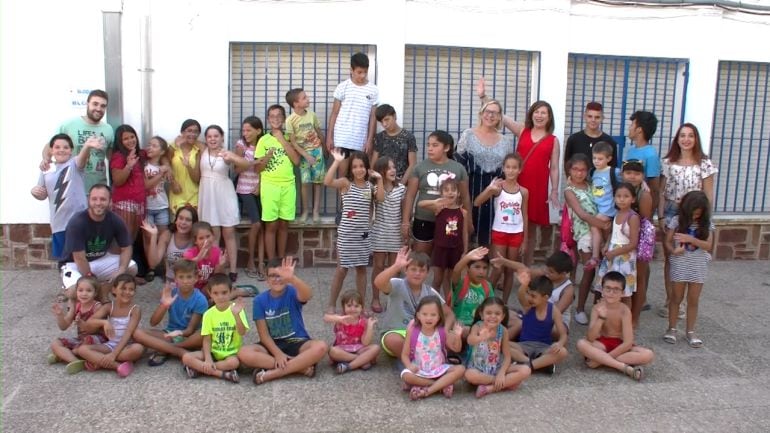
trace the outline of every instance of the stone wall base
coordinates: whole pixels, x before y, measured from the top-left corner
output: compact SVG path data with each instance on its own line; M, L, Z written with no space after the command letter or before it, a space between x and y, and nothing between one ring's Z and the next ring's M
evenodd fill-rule
M56 262L51 260L51 233L49 224L1 224L0 229L2 233L2 242L0 246L0 269L56 269ZM716 260L770 260L770 220L766 219L736 218L720 217L715 220L716 231L715 235L716 245L713 254ZM336 241L336 227L332 222L325 219L322 223L307 225L290 225L287 249L287 253L297 257L301 267L325 266L335 266L337 258ZM554 230L543 239L539 239L535 253L536 260L540 261L551 251L558 247L558 226L553 226ZM237 231L239 249L238 266L245 267L248 260L248 224L241 224ZM659 232L656 259L662 258L661 236Z

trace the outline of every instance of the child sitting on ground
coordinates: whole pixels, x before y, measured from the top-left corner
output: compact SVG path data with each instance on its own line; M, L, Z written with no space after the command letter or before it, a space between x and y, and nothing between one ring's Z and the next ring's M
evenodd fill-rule
M247 332L248 326L242 299L238 298L236 302L231 302L232 293L232 282L228 275L221 273L215 273L208 279L208 290L214 305L203 314L201 333L202 337L202 347L201 351L185 353L182 358L188 377L192 379L198 377L201 373L235 383L239 383L239 376L237 370L240 364L237 354L242 345L242 337Z
M156 326L161 322L168 311L168 323L164 329L137 329L134 334L134 340L155 351L149 358L148 366L158 366L164 364L169 354L180 358L190 350L198 350L202 347L201 324L203 315L208 309L208 303L204 295L194 286L197 278L197 271L195 262L185 259L175 261L173 271L175 280L173 290L170 282L166 282L161 294L160 303L153 313L150 319L150 326Z
M259 344L246 345L238 352L238 357L245 366L254 368L253 382L257 385L295 373L299 373L311 378L315 376L315 365L328 353L328 346L324 341L311 339L306 330L302 314L302 308L312 297L313 289L294 273L295 262L292 256L284 258L274 258L269 261L267 278L269 290L262 293L253 300L253 316L260 340Z
M108 341L100 328L97 333L89 334L85 331L84 325L97 310L101 307L101 303L96 300L99 284L94 277L82 276L77 280L75 294L77 302L69 301L68 305L69 309L66 314L60 303L55 303L52 307L52 311L56 317L59 329L63 331L67 329L75 322L78 334L74 337L61 337L54 340L51 345L51 352L47 357L49 364L60 362L67 363L65 370L68 374L74 374L80 372L84 367L84 361L75 356L73 350L82 344L101 344Z
M489 266L488 249L484 247L479 247L469 252L458 261L453 270L451 282L452 286L448 304L452 309L457 319L463 326L463 339L467 337L474 320L477 308L487 298L495 296L491 284L487 279Z
M620 272L610 271L605 274L602 280L602 300L592 308L589 328L585 337L577 342L577 349L586 359L586 365L590 368L596 368L603 365L617 370L638 381L642 380L644 373L642 366L651 363L655 355L650 349L634 345L634 335L632 325L631 311L621 300L625 287L625 278Z
M343 315L329 314L324 315L325 322L334 324L335 341L329 352L329 358L336 367L337 373L342 374L350 370L358 369L367 370L375 363L380 350L379 344L372 344L374 329L377 319L373 317L367 318L362 315L363 309L363 299L357 290L346 290L341 297Z
M518 343L511 342L511 356L514 361L529 365L533 372L540 369L550 374L556 373L556 364L567 358L568 354L566 347L567 339L566 330L561 320L554 320L560 317L561 313L559 309L549 301L553 288L553 283L547 277L542 276L532 279L527 272L517 272L517 276L520 282L518 297L524 313L522 320L521 332ZM558 341L554 342L551 335L555 324L559 337Z
M384 352L393 357L400 357L405 341L408 324L414 319L418 304L422 298L432 295L438 296L442 303L442 307L446 320L447 327L451 327L455 320L454 314L435 290L425 283L428 275L429 259L426 253L410 252L408 247L403 247L399 252L394 263L379 274L375 280L375 284L380 291L389 296L388 306L383 319L381 328L382 332L380 341ZM404 278L396 277L404 270Z

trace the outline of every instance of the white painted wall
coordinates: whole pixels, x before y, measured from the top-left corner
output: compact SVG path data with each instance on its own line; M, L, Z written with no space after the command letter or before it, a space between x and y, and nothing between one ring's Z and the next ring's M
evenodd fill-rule
M228 125L229 42L281 42L364 43L377 45L378 82L382 99L390 102L401 113L403 108L404 44L486 47L537 51L541 53L540 98L550 101L555 111L556 133L563 142L568 60L569 52L614 55L686 58L691 62L685 119L698 125L705 143L710 140L718 60L770 62L770 51L758 48L770 39L770 19L708 8L664 9L633 7L609 7L568 0L451 0L369 0L341 2L202 0L76 0L65 2L50 0L25 0L0 2L0 95L0 174L0 223L40 223L48 221L47 204L33 199L28 190L37 182L41 147L64 119L86 112L83 107L72 108L72 90L104 87L102 10L122 10L124 121L139 129L141 116L140 38L138 33L143 15L152 16L152 118L156 135L174 137L183 119L193 117L205 124Z

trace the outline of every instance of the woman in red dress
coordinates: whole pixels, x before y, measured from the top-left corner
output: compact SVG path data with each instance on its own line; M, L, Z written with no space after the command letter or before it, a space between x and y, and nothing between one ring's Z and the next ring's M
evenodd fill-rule
M559 205L559 170L560 142L553 134L554 126L554 118L551 105L544 101L537 101L529 107L524 124L504 115L503 125L518 137L516 152L520 154L524 162L518 180L521 185L529 190L528 218L529 224L524 262L527 265L531 264L537 240L537 231L540 231L541 242L551 242L552 228L550 221L549 204L558 209ZM477 86L477 93L482 100L486 100L484 79L482 77Z

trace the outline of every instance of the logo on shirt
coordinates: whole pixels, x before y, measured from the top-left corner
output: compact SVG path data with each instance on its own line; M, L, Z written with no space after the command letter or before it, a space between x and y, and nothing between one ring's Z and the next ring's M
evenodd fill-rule
M86 257L101 257L106 249L107 241L100 236L88 240L86 244Z
M447 236L451 236L453 237L458 235L458 228L459 218L457 217L451 217L447 219L447 222L445 228L445 233Z
M426 176L426 180L428 184L427 194L436 195L440 195L440 187L443 182L447 179L455 179L456 177L455 173L442 171L438 172L432 171Z

